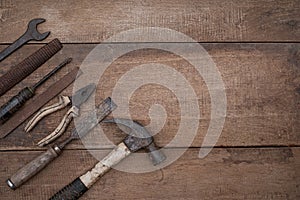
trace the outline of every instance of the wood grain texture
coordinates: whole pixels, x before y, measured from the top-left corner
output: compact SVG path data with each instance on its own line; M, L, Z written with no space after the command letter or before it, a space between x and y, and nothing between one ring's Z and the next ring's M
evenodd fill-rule
M300 117L299 109L300 95L299 91L300 85L299 55L300 46L296 44L204 44L205 48L211 56L220 72L225 85L227 98L227 115L223 131L217 144L219 146L240 146L299 145L300 141L299 135L300 127L299 121ZM106 97L110 96L115 85L122 75L132 68L144 63L162 63L172 67L185 76L197 94L201 115L199 129L192 146L196 147L200 146L207 131L210 120L210 110L211 102L208 89L201 76L195 76L196 72L190 64L182 58L171 53L158 50L149 49L131 52L117 59L106 71L99 82L96 94L96 103ZM176 97L171 91L161 86L149 84L139 88L130 99L130 112L133 118L145 125L151 121L148 115L150 106L156 103L161 104L166 110L168 117L165 125L156 137L158 144L163 146L172 140L178 129L180 111ZM34 144L51 132L58 125L59 121L67 110L64 109L44 118L28 135L23 132L25 123L5 139L0 141L1 149L36 148ZM38 89L37 93L41 92L73 67L80 66L81 62L95 45L91 44L82 45L66 45L62 51L46 64L53 66L66 57L74 55L74 61L45 83L43 87ZM24 86L35 82L50 69L45 64L36 72L19 84L0 99L1 104ZM22 49L10 58L3 62L2 73L21 57L40 46L30 44ZM117 144L124 136L117 128L110 125L105 125L104 129L107 136ZM81 143L74 143L67 148L82 148ZM64 95L70 95L72 91L72 86L63 92ZM50 104L58 100L54 99Z
M44 65L0 98L0 106L23 88L36 82L54 67L67 57L73 57L73 62L56 74L37 90L38 94L44 91L52 84L80 64L92 49L99 43L120 32L136 28L151 27L169 28L183 33L202 44L214 61L224 81L227 98L227 113L224 128L215 148L203 159L198 158L199 148L209 127L211 110L211 100L208 88L202 77L197 75L196 71L191 64L175 54L159 50L149 49L135 51L118 58L105 72L98 85L96 99L96 103L112 94L112 90L118 81L124 74L138 65L152 63L161 63L171 67L183 75L195 91L200 107L201 117L197 134L190 148L175 163L160 170L143 174L133 174L112 170L103 177L84 195L82 199L245 199L300 199L300 78L300 0L283 1L277 0L227 0L186 0L114 1L67 1L0 0L0 51L24 33L30 20L38 17L45 18L46 22L37 27L42 32L51 31L50 37L40 43L45 43L57 37L64 43L64 48ZM25 123L4 139L0 140L0 199L47 199L64 186L93 167L97 162L78 140L69 144L61 156L25 184L15 191L10 190L3 182L20 168L44 151L35 144L55 129L67 109L63 109L46 117L28 135L24 131ZM149 110L153 104L158 103L164 107L168 115L165 125L154 137L159 146L164 146L174 138L180 122L180 108L176 97L170 90L158 85L150 84L139 88L130 98L130 112L133 118L144 125L150 123ZM0 63L0 76L42 46L41 44L28 44ZM115 125L101 125L107 137L117 145L125 136ZM92 151L102 158L110 152L112 145L100 143L101 139L97 138L98 131L94 130L88 136L95 140L89 145L100 144L101 149ZM144 36L135 39L139 42L157 42L162 35L158 35L157 39L151 40ZM120 163L129 166L135 161L131 156ZM70 95L72 91L71 85L61 94ZM131 44L127 38L122 37L119 41ZM170 148L174 153L183 148ZM193 52L185 52L197 59ZM53 99L48 105L55 103L58 99ZM115 46L122 44L113 42Z
M47 20L46 24L41 24L39 28L41 32L50 31L52 32L47 41L57 37L64 43L84 43L101 42L119 32L135 28L150 27L158 27L169 28L183 33L200 42L257 41L299 41L300 37L300 4L299 0L282 1L278 0L247 0L242 2L238 0L231 0L227 1L219 0L206 0L202 1L192 0L185 1L177 0L153 0L145 2L137 0L133 1L124 0L120 0L112 2L102 0L98 1L94 0L90 1L73 1L69 0L63 1L48 1L38 2L31 0L24 2L20 0L1 0L0 9L0 26L1 32L0 39L0 43L11 43L25 32L27 23L32 19L37 17L41 17ZM145 42L145 37L140 39ZM122 40L126 43L126 37Z
M214 149L208 156L203 159L198 158L198 149L189 149L182 157L172 164L162 169L150 173L138 174L125 173L115 170L109 172L97 182L93 186L81 199L168 199L172 198L177 199L291 199L299 199L300 195L299 182L300 148L222 148L220 149ZM64 186L91 168L97 161L87 151L71 150L67 150L53 163L25 184L15 191L10 190L6 185L2 184L0 186L1 199L18 199L22 200L34 198L37 199L47 199ZM3 183L9 174L11 174L24 164L32 159L41 152L36 151L26 151L22 152L1 152L0 160L2 164L2 168L0 172L0 182ZM104 157L110 150L98 151Z
M33 160L31 161L21 168L10 177L9 180L13 185L14 189L19 187L20 186L32 177L34 176L45 167L52 161L57 157L58 157L61 152L59 148L55 148L49 147L48 150L42 153L37 157Z

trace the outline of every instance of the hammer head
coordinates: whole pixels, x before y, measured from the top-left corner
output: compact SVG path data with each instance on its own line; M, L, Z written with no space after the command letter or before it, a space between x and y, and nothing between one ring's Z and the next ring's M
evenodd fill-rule
M156 165L162 162L166 159L166 157L159 149L156 145L155 146L154 140L150 133L140 124L138 122L127 119L113 118L115 119L107 119L102 121L102 122L107 123L114 123L122 125L130 129L130 131L121 128L122 131L128 134L128 135L123 141L131 152L134 152L140 149L144 148L149 154L150 160L152 161L153 165Z

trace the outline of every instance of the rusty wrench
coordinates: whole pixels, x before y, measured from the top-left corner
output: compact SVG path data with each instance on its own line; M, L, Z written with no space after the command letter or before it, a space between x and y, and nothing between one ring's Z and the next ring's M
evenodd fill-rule
M35 18L37 19L33 19L28 23L28 27L25 33L20 37L12 44L3 50L0 54L0 61L2 61L4 59L19 48L29 41L33 40L38 41L45 40L43 39L47 38L50 33L50 31L43 33L38 32L37 27L38 24L45 22L45 19L41 18Z

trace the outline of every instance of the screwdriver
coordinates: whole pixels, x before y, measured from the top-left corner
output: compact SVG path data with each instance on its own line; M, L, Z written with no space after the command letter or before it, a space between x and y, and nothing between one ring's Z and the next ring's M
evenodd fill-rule
M1 106L0 111L0 124L2 124L6 121L16 112L31 98L35 95L35 90L60 69L72 61L72 58L66 58L62 63L57 66L50 72L45 76L38 82L32 86L28 87L26 87L20 91L17 95L11 98L8 102Z

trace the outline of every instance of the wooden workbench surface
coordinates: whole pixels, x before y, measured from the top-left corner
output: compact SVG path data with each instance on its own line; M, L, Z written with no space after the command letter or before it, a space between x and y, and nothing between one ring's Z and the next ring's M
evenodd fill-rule
M185 1L180 0L144 1L70 1L39 1L0 0L0 50L4 49L25 31L28 21L39 16L48 20L39 26L40 32L51 31L51 35L44 42L31 42L0 63L0 75L51 40L57 37L64 45L62 50L36 71L0 98L1 105L24 87L34 83L67 57L73 57L73 61L47 81L36 93L40 93L76 66L80 66L83 60L97 44L122 31L151 26L174 29L185 34L201 44L213 59L224 83L227 100L227 111L223 131L214 148L207 157L200 159L198 153L211 121L211 101L209 91L202 77L198 76L190 63L173 53L156 49L146 49L130 52L119 58L109 67L99 82L96 94L96 101L111 95L112 89L123 74L141 64L160 63L174 68L184 76L195 90L200 108L201 116L196 137L185 153L176 161L167 167L153 172L138 174L121 172L114 169L99 180L81 199L300 199L300 38L300 1L249 0L243 1L232 0L226 1L221 0ZM26 122L5 138L0 140L0 199L47 199L65 185L92 167L97 161L85 148L80 141L75 141L68 145L62 155L41 172L15 191L9 190L4 181L20 168L46 149L34 145L57 126L66 109L55 113L41 121L31 133L27 134L23 131ZM180 110L171 91L158 85L152 84L139 88L134 94L130 102L130 112L133 119L145 125L150 122L149 109L155 102L163 105L168 115L164 128L154 137L161 148L174 138L180 122ZM105 125L103 128L107 137L116 144L125 137L116 127ZM111 145L93 150L104 157L111 149ZM187 146L169 146L170 150L174 152ZM72 91L71 85L61 94L70 95ZM158 43L159 41L150 41L139 38L140 43L147 42ZM121 42L128 42L125 38L121 38ZM111 46L120 44L112 42ZM179 41L169 41L175 43Z

